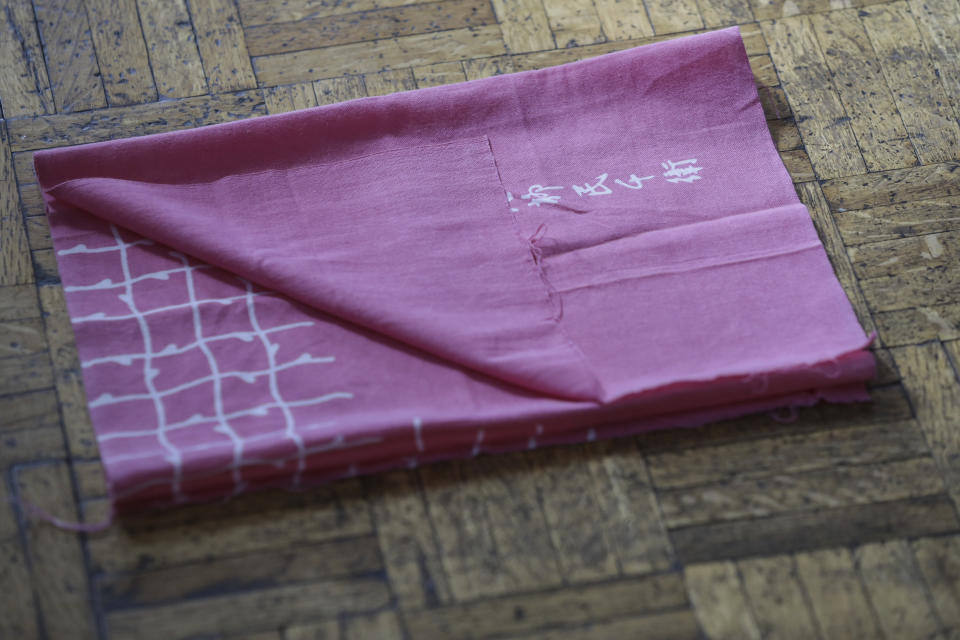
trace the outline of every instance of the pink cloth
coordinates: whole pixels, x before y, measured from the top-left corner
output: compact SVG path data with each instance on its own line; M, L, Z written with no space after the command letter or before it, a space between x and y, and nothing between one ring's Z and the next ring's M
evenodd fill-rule
M36 153L36 160L110 491L120 510L223 497L262 486L300 487L335 478L448 458L608 437L825 400L862 400L874 365L867 341L769 136L739 32L733 28L632 49L562 66L191 130Z

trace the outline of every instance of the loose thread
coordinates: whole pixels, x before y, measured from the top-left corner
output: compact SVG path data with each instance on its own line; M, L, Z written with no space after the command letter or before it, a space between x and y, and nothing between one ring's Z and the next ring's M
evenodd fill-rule
M115 510L112 504L109 513L103 521L90 523L84 522L73 522L65 520L51 514L46 510L18 497L9 497L9 501L18 507L26 514L62 530L66 531L89 534L102 532L112 527L115 519Z
M528 241L534 261L537 266L542 281L547 289L549 301L555 303L556 309L554 320L560 320L563 315L563 303L562 298L549 280L544 272L542 262L542 250L538 244L546 234L547 228L546 223L541 223L538 227L534 234L529 237Z
M782 424L787 424L795 422L799 416L796 406L789 406L769 412L769 416L775 421ZM786 409L786 416L780 413Z

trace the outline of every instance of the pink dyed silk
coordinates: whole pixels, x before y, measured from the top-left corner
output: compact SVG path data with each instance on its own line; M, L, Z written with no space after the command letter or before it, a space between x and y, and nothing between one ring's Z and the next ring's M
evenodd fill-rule
M824 400L862 400L874 366L867 341L769 136L741 38L735 28L640 47L566 65L190 130L40 152L35 157L111 496L120 510L219 498L262 486L298 488L340 477L443 459L623 435Z

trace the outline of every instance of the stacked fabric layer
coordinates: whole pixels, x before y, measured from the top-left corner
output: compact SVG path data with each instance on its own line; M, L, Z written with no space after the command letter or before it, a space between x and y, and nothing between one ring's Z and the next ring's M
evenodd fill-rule
M265 486L297 488L336 478L436 460L609 437L815 402L864 400L874 365L868 344L769 136L739 32L734 28L632 49L562 66L192 130L36 153L35 157L111 495L120 510L214 499Z

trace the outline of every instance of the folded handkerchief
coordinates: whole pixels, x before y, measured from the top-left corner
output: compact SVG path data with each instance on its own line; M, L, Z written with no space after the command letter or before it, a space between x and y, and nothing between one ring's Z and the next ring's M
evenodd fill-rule
M259 487L299 488L332 479L439 460L610 437L814 402L864 400L874 365L865 337L771 140L739 32L734 28L634 48L567 65L191 130L35 153L35 159L111 496L119 511L220 498Z

